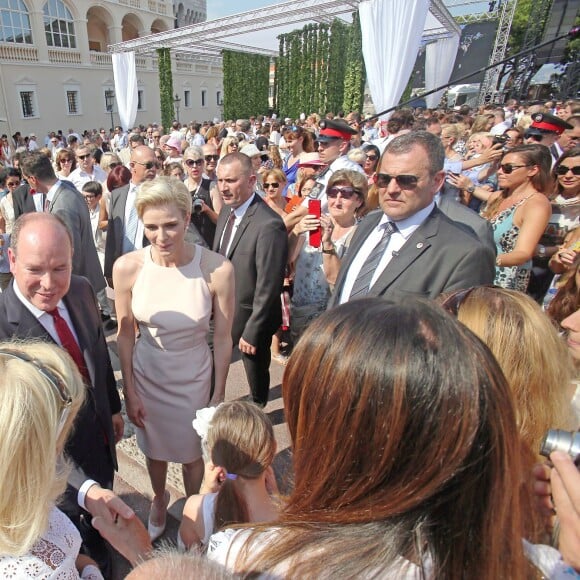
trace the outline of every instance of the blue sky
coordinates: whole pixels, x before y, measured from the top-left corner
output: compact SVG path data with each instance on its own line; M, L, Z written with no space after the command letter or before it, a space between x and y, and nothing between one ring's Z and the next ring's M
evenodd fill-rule
M237 2L230 0L207 0L207 16L208 20L248 11L279 3L286 0L241 0ZM481 4L477 4L470 6L471 11L478 12L487 10L487 2L482 0ZM463 9L457 12L464 14L470 10Z

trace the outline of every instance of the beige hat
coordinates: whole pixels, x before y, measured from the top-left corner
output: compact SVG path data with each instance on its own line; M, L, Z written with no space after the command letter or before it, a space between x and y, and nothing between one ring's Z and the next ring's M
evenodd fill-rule
M249 144L244 146L244 147L240 149L240 153L242 153L251 158L252 158L258 155L262 155L262 152L253 144Z
M327 165L322 161L321 161L319 157L319 153L315 152L309 153L303 153L301 157L299 164L298 162L298 167L321 166Z

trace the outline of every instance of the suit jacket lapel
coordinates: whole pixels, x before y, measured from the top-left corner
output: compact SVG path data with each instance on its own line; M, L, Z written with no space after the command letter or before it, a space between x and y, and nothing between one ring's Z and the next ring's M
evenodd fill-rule
M13 289L12 283L5 291L6 314L8 321L14 329L13 335L20 338L38 338L54 343L56 343L35 316L20 302Z
M405 243L397 255L392 258L385 269L374 284L369 291L368 296L379 296L416 260L426 251L431 247L431 239L436 235L439 228L439 217L441 213L436 207L428 217L410 237Z

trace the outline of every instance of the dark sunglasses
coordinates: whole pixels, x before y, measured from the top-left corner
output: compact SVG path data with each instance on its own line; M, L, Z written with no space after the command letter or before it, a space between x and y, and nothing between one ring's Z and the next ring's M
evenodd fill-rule
M505 164L500 164L499 169L501 169L504 174L511 174L515 169L524 168L522 167L527 167L530 165L517 165L509 163Z
M219 159L219 155L217 154L213 155L206 155L205 157L205 161L208 163L212 162L217 162Z
M158 167L158 163L153 161L145 162L145 163L137 161L134 161L134 163L136 163L142 166L147 170L149 170L153 168L157 168Z
M334 186L327 189L326 193L327 197L333 199L337 198L339 193L343 199L348 199L346 200L352 199L353 195L358 194L358 190L352 187L340 187Z
M555 171L556 175L563 176L570 172L575 176L580 176L580 166L570 167L564 165L560 165Z
M375 161L379 158L375 155L367 155L366 158L369 161Z
M77 157L79 160L83 160L88 158L92 155L88 154L84 154L86 155L77 155Z
M265 188L269 188L271 187L275 189L278 189L280 185L279 183L275 182L268 182L263 184Z
M19 186L21 182L19 181L14 182L6 181L6 186L11 187L15 187Z
M109 168L112 169L118 166L120 166L123 164L119 162L113 162L109 164Z
M382 188L387 188L393 179L394 179L399 187L406 189L412 189L416 187L418 183L418 177L413 175L404 175L393 176L389 174L381 173L376 173L376 183L377 187Z
M184 161L185 163L188 167L199 166L203 165L204 161L203 159L188 159Z

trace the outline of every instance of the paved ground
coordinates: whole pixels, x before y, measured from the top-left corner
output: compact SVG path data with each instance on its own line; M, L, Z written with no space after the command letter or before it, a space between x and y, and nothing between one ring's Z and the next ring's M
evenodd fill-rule
M119 472L116 476L114 490L121 497L133 508L140 519L146 524L151 497L151 490L148 476L145 467L144 457L136 445L134 433L125 415L126 424L125 437L118 446ZM290 458L288 433L284 421L281 394L281 380L284 368L274 361L271 366L271 382L270 401L265 410L272 421L278 445L278 451L274 464L274 468L282 490L288 489L289 467ZM167 529L160 541L175 543L176 535L183 508L185 494L182 486L180 465L169 464L168 486L171 496ZM234 400L247 396L249 391L242 363L238 361L231 365L226 388L226 400ZM114 560L114 580L123 579L130 569L127 562L118 555ZM112 361L117 377L120 380L119 363L116 352L116 343L113 334L108 338Z

